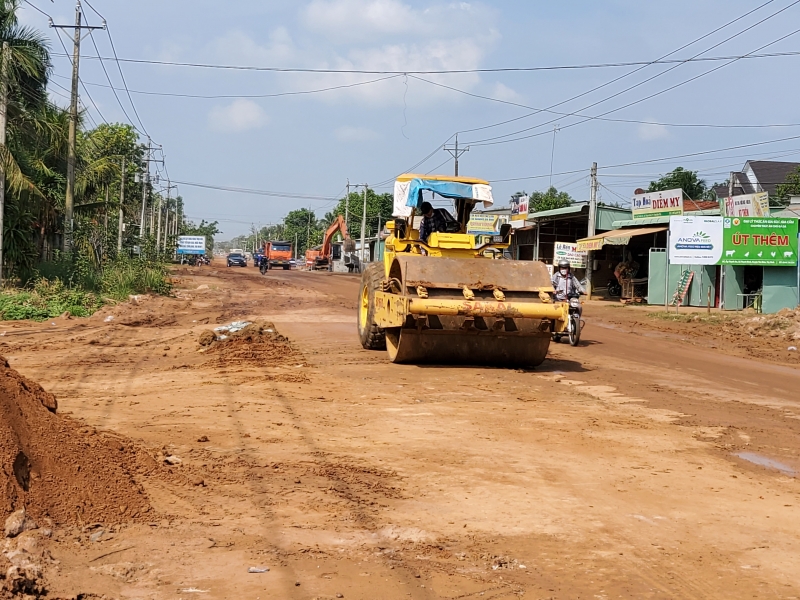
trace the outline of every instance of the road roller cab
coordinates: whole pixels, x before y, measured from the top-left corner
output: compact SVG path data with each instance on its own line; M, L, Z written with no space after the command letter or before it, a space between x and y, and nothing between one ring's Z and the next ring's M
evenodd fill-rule
M393 219L386 226L388 230L383 261L369 264L362 274L359 302L358 327L362 345L368 349L386 349L392 362L483 364L514 366L536 366L545 359L552 331L563 331L567 320L567 307L550 299L553 289L547 269L542 262L502 260L512 234L510 225L503 225L498 232L488 235L468 233L470 214L479 202L487 208L493 204L491 187L487 181L473 178L406 174L395 181ZM421 208L425 193L430 193L435 203L450 202L453 209L441 230L432 232L424 243L420 238Z

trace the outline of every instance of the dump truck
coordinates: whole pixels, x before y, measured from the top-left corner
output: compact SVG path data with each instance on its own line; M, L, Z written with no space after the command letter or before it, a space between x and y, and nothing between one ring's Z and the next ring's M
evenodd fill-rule
M280 268L287 270L291 268L292 250L292 246L291 242L285 241L268 241L263 243L262 252L262 260L265 270Z
M485 180L467 177L405 174L397 178L394 188L393 220L386 223L388 232L383 261L371 263L363 270L357 312L358 331L362 346L367 349L387 351L390 361L397 363L453 363L520 367L540 365L545 359L552 334L567 330L568 304L552 302L553 287L547 267L542 262L507 260L504 253L509 248L512 232L510 223L488 233L473 233L469 228L471 214L479 202L487 209L493 202L490 183ZM421 207L425 191L453 205L453 215L445 208L436 208L441 229L430 234L426 241L420 239Z

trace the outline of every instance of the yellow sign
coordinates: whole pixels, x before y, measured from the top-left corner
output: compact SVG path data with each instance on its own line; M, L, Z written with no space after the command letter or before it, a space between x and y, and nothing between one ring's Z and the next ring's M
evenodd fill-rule
M577 251L581 252L588 251L592 251L599 250L603 247L604 243L604 238L596 238L594 239L581 240L577 242Z
M498 221L499 219L498 215L477 213L473 213L470 218L467 225L467 233L476 235L479 234L486 234L491 235L499 233Z

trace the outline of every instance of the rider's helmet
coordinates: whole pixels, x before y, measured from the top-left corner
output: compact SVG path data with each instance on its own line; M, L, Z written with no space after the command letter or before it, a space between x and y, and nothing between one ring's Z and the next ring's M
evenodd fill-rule
M570 263L569 261L565 259L561 259L560 261L559 259L558 266L559 270L564 269L570 269Z

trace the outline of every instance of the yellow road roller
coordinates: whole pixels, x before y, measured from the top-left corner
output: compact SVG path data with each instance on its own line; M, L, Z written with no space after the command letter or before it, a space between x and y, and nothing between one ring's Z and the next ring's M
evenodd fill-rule
M552 302L553 288L548 270L542 262L509 260L507 251L512 233L510 223L496 228L490 216L472 212L478 203L487 209L493 202L489 181L467 177L406 174L397 178L394 189L393 220L385 223L389 234L386 240L383 261L368 264L362 273L358 310L358 329L362 346L367 349L386 350L391 361L398 363L468 364L520 367L540 365L545 358L552 334L566 331L568 319L568 304ZM452 207L451 213L442 203Z

